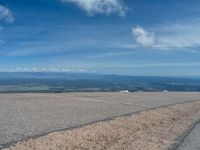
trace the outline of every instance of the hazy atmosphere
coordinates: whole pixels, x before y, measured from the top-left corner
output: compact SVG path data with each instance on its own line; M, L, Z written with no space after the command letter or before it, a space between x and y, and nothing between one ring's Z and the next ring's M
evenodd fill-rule
M190 1L186 0L169 0L165 1L157 0L152 1L146 0L110 0L100 1L96 0L92 1L86 0L0 0L0 72L14 72L12 71L25 72L55 71L57 72L69 71L80 72L90 72L112 74L139 75L178 76L200 76L200 27L199 29L200 21L200 0L194 0Z

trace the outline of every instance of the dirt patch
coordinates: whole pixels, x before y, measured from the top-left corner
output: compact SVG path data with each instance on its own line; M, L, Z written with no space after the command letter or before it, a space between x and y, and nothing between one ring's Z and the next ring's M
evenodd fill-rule
M50 150L54 149L65 150L88 150L92 149L99 150L120 150L124 149L129 150L161 150L167 149L170 144L174 142L178 135L184 132L189 126L200 118L200 102L190 102L192 103L179 104L163 108L154 109L154 110L145 111L125 117L116 118L110 121L97 123L80 128L78 128L71 130L59 132L55 132L35 139L30 139L25 141L19 142L6 150L45 150Z

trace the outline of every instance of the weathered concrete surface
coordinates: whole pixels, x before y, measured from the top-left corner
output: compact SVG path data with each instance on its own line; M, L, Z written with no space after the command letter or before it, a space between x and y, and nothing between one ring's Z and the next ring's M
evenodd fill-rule
M74 93L52 94L0 94L0 145L5 144L32 136L34 136L54 131L72 127L76 127L82 125L109 118L152 108L167 105L186 102L191 101L200 100L200 93L160 93L155 93Z

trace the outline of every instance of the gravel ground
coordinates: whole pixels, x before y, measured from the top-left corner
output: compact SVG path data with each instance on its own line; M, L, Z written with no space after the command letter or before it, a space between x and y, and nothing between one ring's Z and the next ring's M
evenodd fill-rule
M200 93L162 93L156 92L158 93L73 93L51 94L0 94L0 145L2 145L27 138L40 135L45 133L49 133L55 131L68 128L75 127L114 117L124 115L128 113L136 112L156 107L189 101L200 100Z
M163 150L167 149L170 144L174 142L178 135L184 132L189 126L200 118L200 101L196 102L193 102L175 105L162 108L158 108L153 110L145 111L129 116L116 118L110 121L97 123L80 128L75 129L66 131L52 133L45 136L34 139L30 139L26 141L20 142L13 146L4 150L35 150L33 149L42 150L49 150L53 149L64 150L87 150L91 149L100 150L120 150L124 149L129 150Z

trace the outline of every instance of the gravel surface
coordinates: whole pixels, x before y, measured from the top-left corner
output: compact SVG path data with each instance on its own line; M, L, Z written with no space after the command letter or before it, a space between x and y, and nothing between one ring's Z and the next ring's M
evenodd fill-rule
M60 150L93 150L91 149L100 150L141 150L167 150L168 146L176 139L176 137L182 133L191 126L191 124L198 120L200 117L200 101L196 102L193 102L181 104L145 111L129 116L116 118L110 121L100 122L79 128L71 130L56 132L38 138L20 142L13 146L4 150L53 150L51 149ZM192 146L189 150L199 150L199 148ZM199 140L198 131L195 137L197 137L197 141Z
M200 100L200 93L160 93L155 93L78 93L48 94L0 94L0 145L6 144L26 138L47 133L54 131L78 126L109 118L116 116L126 115L125 114L139 111L161 106L166 105L185 102L187 101Z

